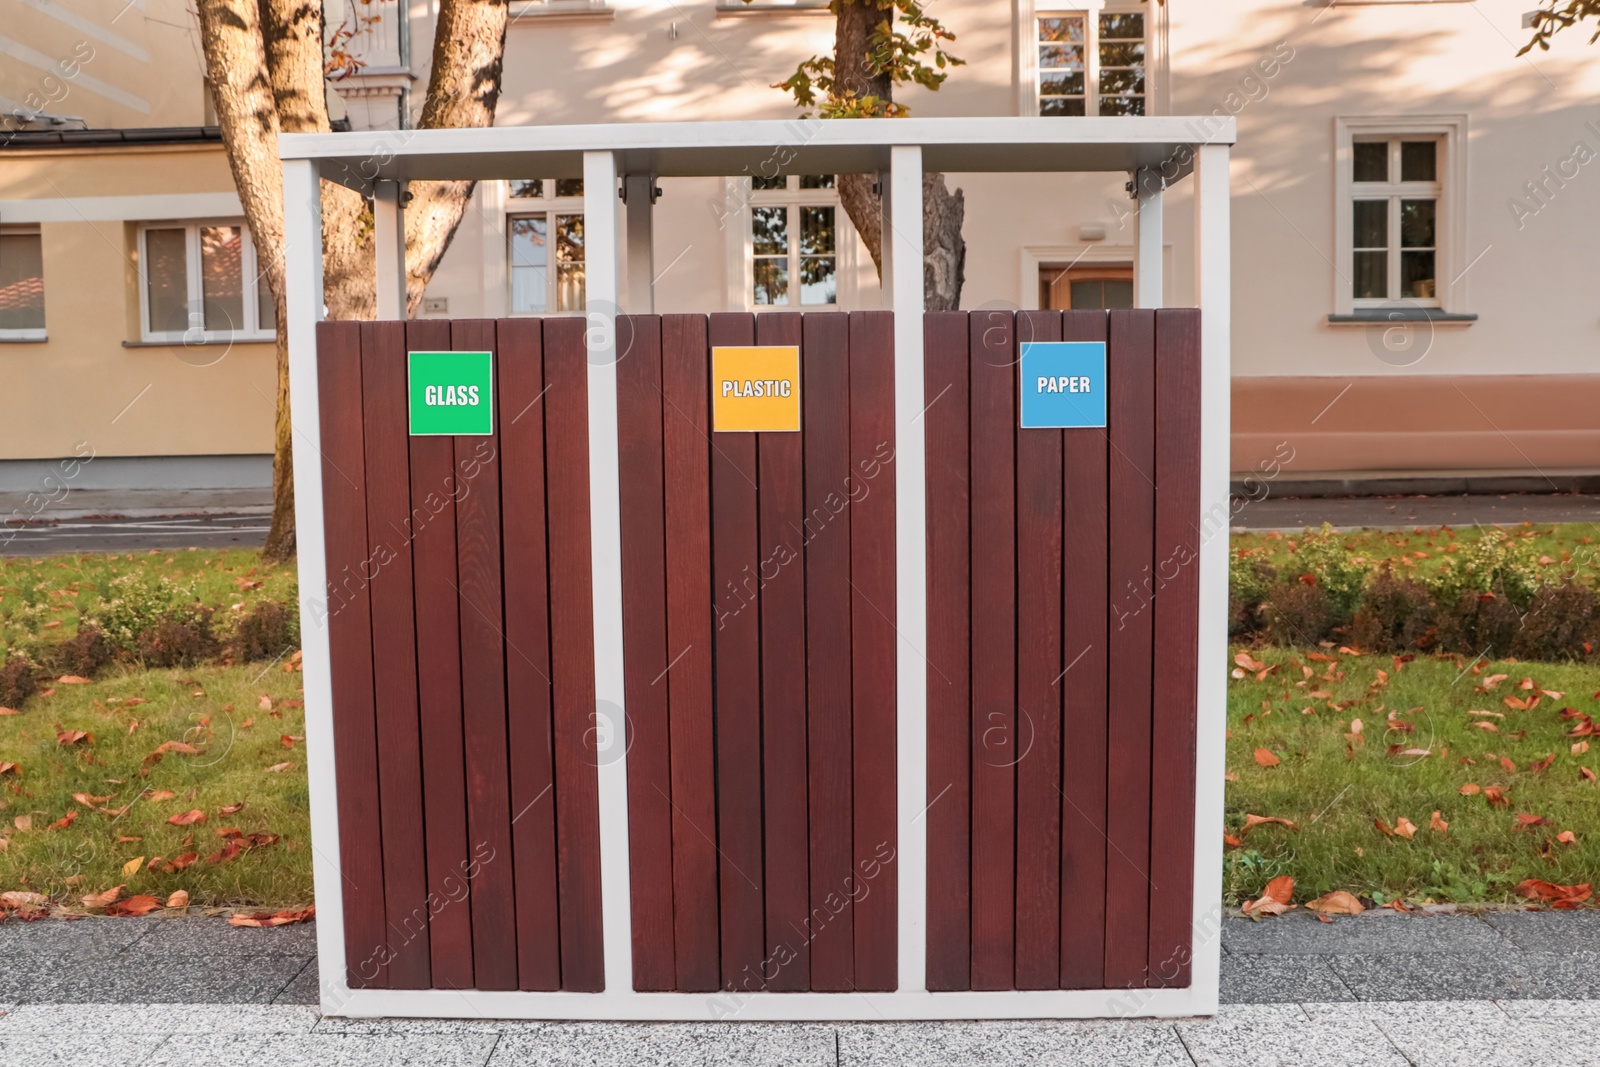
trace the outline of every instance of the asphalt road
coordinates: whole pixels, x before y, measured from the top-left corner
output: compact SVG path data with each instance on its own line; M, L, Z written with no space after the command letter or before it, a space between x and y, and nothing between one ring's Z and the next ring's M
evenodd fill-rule
M222 548L260 548L264 543L270 525L268 516L249 514L127 519L73 519L46 524L0 527L0 556L31 556L86 553L129 553L153 549Z

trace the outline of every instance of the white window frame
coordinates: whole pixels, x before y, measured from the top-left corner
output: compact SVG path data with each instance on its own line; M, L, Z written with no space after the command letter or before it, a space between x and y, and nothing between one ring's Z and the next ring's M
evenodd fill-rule
M48 298L46 302L47 327L32 328L0 329L0 342L30 342L47 340L48 310ZM40 239L42 253L42 231L39 225L0 226L0 234L7 236L34 236ZM41 280L43 275L41 255Z
M839 310L847 304L846 283L854 274L854 258L851 254L857 244L856 233L840 201L837 188L800 189L800 175L788 175L783 190L756 190L750 177L735 180L742 185L743 209L740 213L739 283L741 296L737 305L756 313ZM779 206L787 208L788 271L792 301L784 304L756 304L754 296L754 269L753 208ZM800 209L805 207L831 207L834 212L835 295L832 303L807 304L800 302Z
M273 341L276 335L275 329L263 329L259 322L259 287L264 284L250 230L243 218L212 218L140 222L137 235L138 279L141 341L157 343L186 343ZM237 226L242 232L241 277L244 326L238 330L208 330L193 324L185 331L153 330L150 323L149 284L145 266L149 261L146 249L147 233L153 230L181 229L185 231L186 249L186 278L190 324L203 323L203 280L200 232L204 227Z
M1145 115L1167 114L1167 18L1165 5L1137 0L1081 0L1053 3L1048 0L1018 0L1020 17L1015 30L1018 74L1017 95L1019 116L1036 116L1040 114L1039 100L1038 19L1073 15L1085 18L1085 64L1086 116L1097 116L1099 96L1098 15L1103 14L1142 14L1145 18Z
M504 298L507 315L515 317L545 317L580 315L584 313L582 307L565 311L556 310L559 280L559 273L555 255L556 215L571 215L584 216L584 196L556 196L556 179L543 178L544 186L541 197L519 197L514 195L514 181L505 182L503 257L505 268ZM515 311L513 304L514 267L513 258L513 220L540 215L545 218L549 243L546 264L546 311ZM586 243L584 263L588 263L588 249Z
M1467 168L1467 115L1343 116L1335 118L1335 239L1334 314L1345 316L1397 307L1430 308L1449 315L1468 315L1465 216ZM1435 241L1435 298L1355 299L1354 294L1354 144L1359 140L1436 140L1438 147L1435 183L1387 183L1383 194L1399 197L1413 187L1419 196L1436 196ZM1399 236L1391 221L1391 286L1398 292L1397 264Z

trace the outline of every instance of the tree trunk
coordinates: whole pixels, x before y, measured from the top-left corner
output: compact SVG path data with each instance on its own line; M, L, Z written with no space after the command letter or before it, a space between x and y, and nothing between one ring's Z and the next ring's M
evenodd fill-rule
M295 552L292 447L284 290L282 181L276 143L278 132L328 132L321 0L196 0L206 67L226 153L277 314L277 376L274 451L273 517L263 557L272 560L288 559ZM424 128L491 126L500 90L507 13L506 0L440 0L430 83L420 125ZM375 272L371 205L361 194L326 181L322 183L324 298L330 319L369 319L375 316ZM474 182L417 182L406 214L408 311L414 312L468 205Z
M964 202L961 189L951 193L942 173L927 173L923 177L925 307L929 310L958 310L964 277L965 244L961 233L964 217ZM875 0L838 0L834 62L835 94L840 96L875 97L885 102L892 102L893 83L887 74L874 72L868 60L872 35L879 27L891 24L892 9L879 7ZM841 204L870 253L880 281L882 277L882 197L873 190L878 176L869 174L842 174L836 180Z

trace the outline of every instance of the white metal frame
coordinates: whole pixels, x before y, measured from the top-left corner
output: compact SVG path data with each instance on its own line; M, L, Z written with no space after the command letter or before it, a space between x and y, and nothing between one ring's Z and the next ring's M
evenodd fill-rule
M1086 116L1098 115L1098 14L1141 14L1145 16L1145 103L1147 116L1165 114L1167 110L1167 15L1165 5L1138 0L1017 0L1022 9L1016 27L1017 114L1038 117L1040 96L1038 50L1038 19L1063 16L1083 16L1085 20L1084 66Z
M924 171L1106 171L1165 178L1139 199L1141 211L1160 206L1163 185L1193 174L1199 304L1202 308L1202 502L1227 500L1229 465L1229 152L1235 125L1226 119L1210 144L1192 142L1200 123L1186 118L1120 117L1056 121L1000 118L648 124L290 135L278 139L284 174L291 398L297 438L295 492L300 524L301 612L322 1011L330 1015L641 1020L846 1020L1187 1016L1215 1012L1218 992L1225 710L1226 538L1201 539L1200 632L1192 986L1181 989L933 993L926 990L926 561L925 408L923 361L922 178ZM637 264L649 232L649 197L631 196L626 217L606 190L656 176L736 174L772 157L786 173L877 172L884 195L883 291L895 316L897 733L898 990L882 993L643 993L633 990L626 758L597 761L605 988L601 993L354 989L346 981L328 635L321 591L327 589L315 327L322 314L320 179L341 180L375 194L380 315L396 316L405 307L401 197L403 182L423 178L504 178L534 173L585 178L590 478L597 722L619 745L625 737L615 327L626 267ZM1134 265L1145 305L1161 292L1160 229L1147 216L1135 249L1158 253ZM629 303L648 308L648 294L633 293Z
M202 218L140 223L137 232L137 262L141 264L138 283L140 338L145 342L222 341L272 341L276 332L270 328L263 329L259 322L259 289L265 283L259 269L254 241L244 218ZM203 269L200 231L203 227L233 227L241 231L241 268L243 322L237 330L205 329L203 323ZM152 330L150 321L147 237L151 230L183 230L185 234L187 315L190 326L184 331Z

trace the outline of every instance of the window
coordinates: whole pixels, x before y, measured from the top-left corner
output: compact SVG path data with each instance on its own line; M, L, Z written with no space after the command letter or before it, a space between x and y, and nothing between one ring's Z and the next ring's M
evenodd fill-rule
M507 232L511 314L539 314L582 311L585 305L583 179L531 179L510 182Z
M1146 16L1141 10L1114 10L1043 12L1034 19L1038 114L1047 116L1142 115L1147 114Z
M1470 323L1477 318L1468 308L1467 290L1471 275L1462 191L1467 183L1467 116L1443 115L1335 117L1334 177L1336 254L1333 273L1334 295L1330 324L1358 323L1405 316L1446 323Z
M1133 267L1107 264L1084 267L1040 267L1041 294L1039 306L1044 309L1104 309L1133 307Z
M212 340L271 339L277 325L269 286L261 275L249 231L241 221L179 225L152 224L141 229L139 237L140 292L143 340L193 343Z
M1440 193L1438 137L1392 137L1388 138L1358 138L1352 142L1352 296L1355 306L1374 306L1401 299L1423 306L1439 306L1437 270L1439 256L1438 223Z
M0 230L0 340L24 341L45 339L44 289L41 236L37 230L8 230Z
M750 302L754 307L829 306L838 303L839 214L834 175L808 175L752 179L750 245L751 249Z

